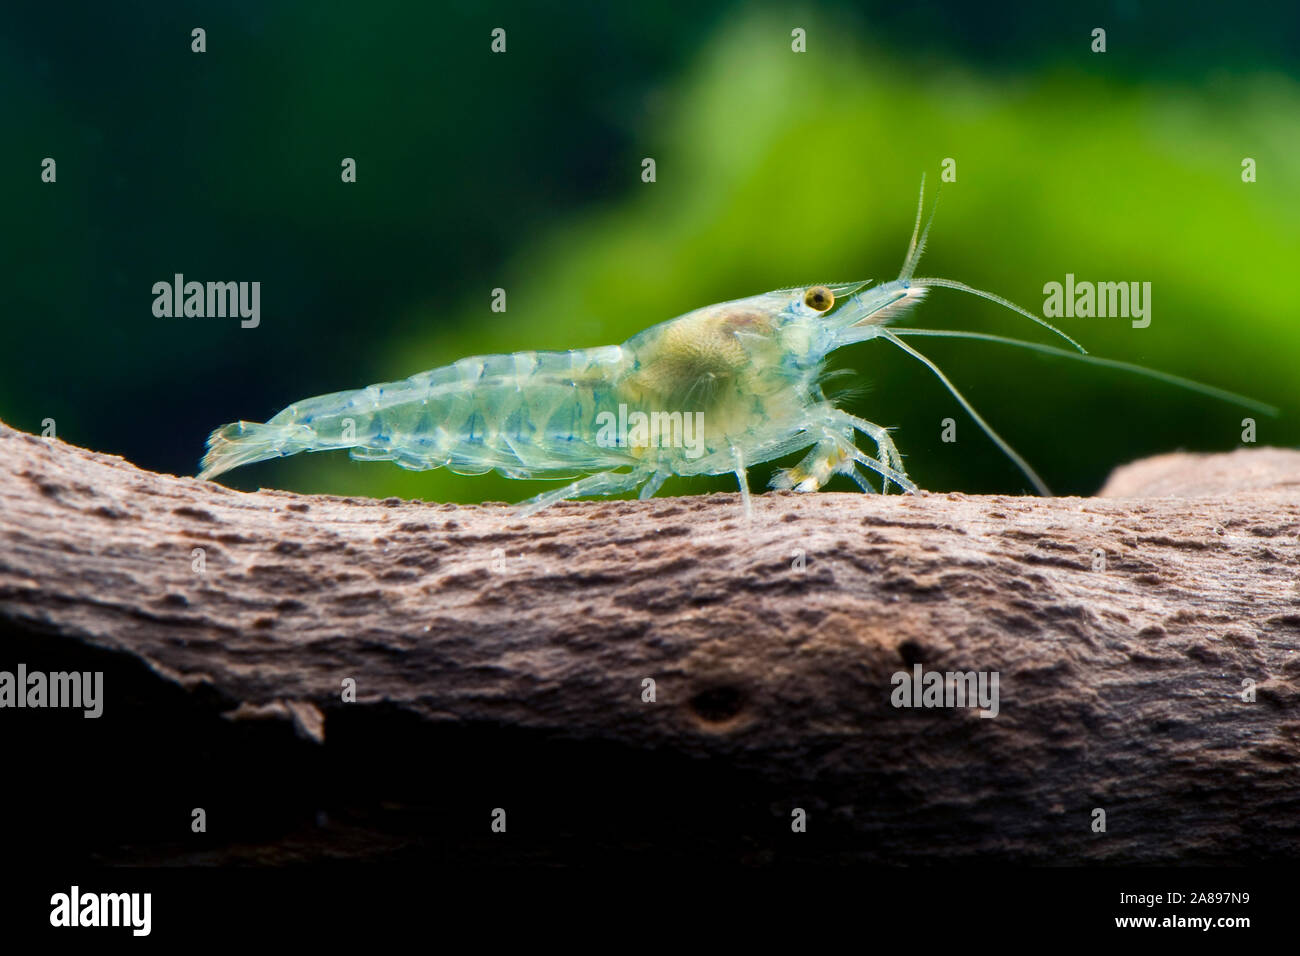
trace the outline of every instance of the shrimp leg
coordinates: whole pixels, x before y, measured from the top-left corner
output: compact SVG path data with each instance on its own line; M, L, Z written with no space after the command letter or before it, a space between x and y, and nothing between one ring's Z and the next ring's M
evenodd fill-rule
M656 471L645 485L641 489L638 496L639 500L645 500L653 497L658 491L671 473L666 471Z
M834 422L841 422L871 438L877 446L877 459L905 476L902 458L890 436L888 429L838 409L833 408L828 410L828 417ZM917 488L911 482L899 483L900 489L913 491ZM885 480L882 490L887 491L889 476L884 476Z
M732 456L735 463L735 474L738 480L744 513L746 520L752 520L753 514L750 491L748 485L747 474L742 453L738 447L733 443L731 447Z
M902 490L916 493L917 487L905 474L900 454L885 428L831 406L824 406L815 427L822 431L822 436L799 465L775 474L771 483L774 488L805 492L818 490L834 473L849 475L865 492L875 490L855 466L854 461L863 464L883 478L882 490L887 490L891 480ZM861 432L873 440L877 447L877 458L872 458L856 448L852 440L854 430Z
M823 438L816 443L800 463L791 468L782 470L773 475L771 486L776 489L806 492L818 490L836 472L844 473L844 463L849 460L852 469L851 456L844 455L843 448L846 439L837 436L833 438Z
M517 507L516 514L520 517L528 517L557 502L571 498L589 495L604 495L615 494L635 488L651 476L650 472L643 470L634 470L623 473L611 471L588 476L556 490L540 494L524 502Z
M863 431L869 429L878 430L882 437L879 454L883 460L871 457L856 447L842 429L830 424L823 425L822 436L801 463L792 468L778 473L773 477L772 486L779 489L791 489L801 492L817 491L834 474L844 474L853 479L863 491L874 492L874 489L856 467L855 463L860 463L881 476L885 483L892 481L905 491L916 493L917 486L902 472L898 454L884 429L859 419Z
M845 450L855 461L864 465L876 472L887 481L892 481L905 491L916 494L919 490L915 483L904 474L888 466L858 449L849 441ZM856 469L841 468L842 472L853 478Z

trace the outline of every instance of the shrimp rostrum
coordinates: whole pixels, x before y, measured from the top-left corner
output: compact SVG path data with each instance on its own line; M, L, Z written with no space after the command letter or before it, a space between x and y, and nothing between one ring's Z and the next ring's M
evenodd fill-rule
M842 347L880 337L927 366L1000 449L1012 459L1041 494L1051 494L1033 469L990 427L935 364L903 340L906 335L927 335L983 339L1122 368L1267 411L1250 399L1154 370L1093 356L1041 318L998 296L947 279L914 277L930 229L921 230L924 179L916 224L900 276L880 285L869 281L785 289L707 306L646 329L619 345L558 352L530 352L469 358L398 381L301 400L262 423L236 422L212 432L199 478L209 478L246 464L301 452L349 449L354 459L390 461L414 471L444 467L462 475L495 470L511 478L578 478L522 504L528 515L567 498L623 493L639 487L641 499L652 497L669 476L735 474L747 513L751 512L746 469L806 449L802 462L774 474L773 488L812 492L840 473L864 489L916 491L888 429L837 408L822 391L827 356ZM955 289L991 300L1062 336L1076 351L981 333L888 327L933 288ZM860 434L871 451L857 447Z

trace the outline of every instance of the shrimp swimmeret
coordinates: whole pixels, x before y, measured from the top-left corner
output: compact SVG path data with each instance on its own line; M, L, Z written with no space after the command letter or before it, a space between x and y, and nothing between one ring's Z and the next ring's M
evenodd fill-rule
M651 498L669 476L736 474L747 514L751 513L746 468L809 448L802 462L773 476L773 488L816 491L835 474L847 475L865 491L875 491L862 469L880 476L882 488L916 492L887 429L838 409L821 390L826 356L844 346L880 337L929 367L999 449L1009 456L1042 495L1051 493L1033 469L991 428L935 364L903 340L905 336L961 337L1009 344L1137 372L1265 412L1276 411L1243 396L1131 364L1087 355L1080 345L1041 318L1000 297L948 279L913 277L931 227L921 231L924 176L916 223L903 267L896 280L873 286L870 281L781 290L701 308L642 331L620 345L556 352L530 352L470 358L399 381L311 398L292 404L265 423L237 422L211 433L199 478L208 478L253 462L305 452L348 448L356 460L387 460L414 471L445 467L459 474L481 474L494 469L511 478L573 478L575 472L596 472L524 502L523 515L572 497L621 493L641 486L640 499ZM934 288L956 289L989 299L1026 317L1065 339L1077 352L983 333L886 327ZM874 456L855 447L855 432L874 442Z

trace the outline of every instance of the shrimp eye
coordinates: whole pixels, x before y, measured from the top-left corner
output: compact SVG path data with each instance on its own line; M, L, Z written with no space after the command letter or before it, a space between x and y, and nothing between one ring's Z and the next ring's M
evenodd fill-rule
M826 312L833 306L835 299L834 295L830 289L824 286L815 286L808 289L804 295L804 303L812 309L818 312Z

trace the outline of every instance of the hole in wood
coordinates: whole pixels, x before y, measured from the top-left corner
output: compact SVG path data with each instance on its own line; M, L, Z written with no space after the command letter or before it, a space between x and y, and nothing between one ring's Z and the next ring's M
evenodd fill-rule
M704 722L714 724L724 723L737 717L743 711L746 701L746 695L741 689L733 686L722 685L701 690L691 698L690 705L694 713Z
M906 666L913 667L915 664L923 662L925 655L924 650L920 644L913 640L907 640L900 644L898 649L900 657Z

